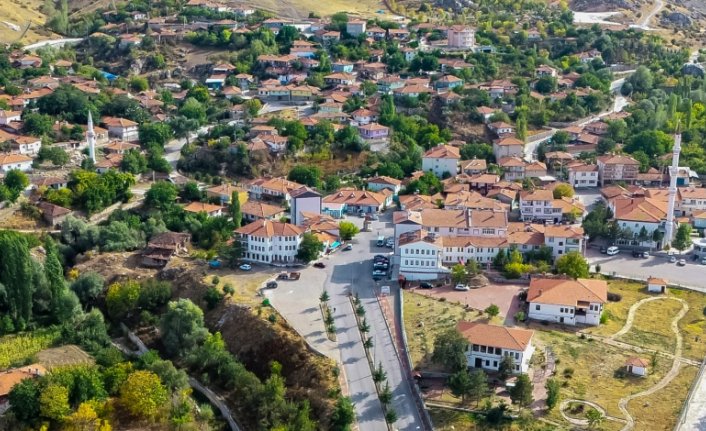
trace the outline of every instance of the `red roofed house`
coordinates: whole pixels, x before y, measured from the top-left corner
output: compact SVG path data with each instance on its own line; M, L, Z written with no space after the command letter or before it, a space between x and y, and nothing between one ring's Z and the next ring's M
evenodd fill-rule
M303 229L295 225L278 221L264 220L259 220L240 228L235 231L242 246L244 260L266 263L290 263L295 262L297 253L304 233Z
M457 326L458 332L469 342L465 354L469 368L480 368L497 372L504 357L511 357L514 364L514 373L526 373L529 368L531 358L535 349L531 342L535 331L523 329L499 326L478 322L458 321Z
M439 145L427 151L424 155L422 161L422 169L426 172L433 172L439 179L445 175L455 176L458 172L458 166L460 159L460 150L455 147L447 145Z
M138 127L138 123L124 118L108 117L103 117L102 122L108 128L109 136L125 141L134 141L139 139Z
M209 216L214 217L223 215L223 207L219 205L214 205L206 203L198 202L192 202L184 207L184 211L194 213L198 213L205 212Z
M600 318L604 305L607 301L607 282L603 280L587 279L546 278L536 277L531 280L527 298L530 319L553 322L571 325L582 324L597 326L600 322Z
M647 288L648 292L655 293L665 293L667 288L668 283L666 279L662 278L654 277L649 277L647 280Z
M625 364L627 372L628 372L634 375L641 376L646 376L647 372L648 362L644 359L636 357L628 358Z

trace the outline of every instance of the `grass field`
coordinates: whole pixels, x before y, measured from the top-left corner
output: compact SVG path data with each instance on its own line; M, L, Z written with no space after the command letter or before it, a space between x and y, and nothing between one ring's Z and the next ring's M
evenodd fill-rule
M26 27L27 23L31 23L30 29L21 41L24 44L35 42L39 40L51 38L51 33L39 28L45 23L46 17L40 12L40 7L44 2L41 0L0 0L0 42L5 43L12 43L16 42Z
M404 294L404 324L408 341L408 345L414 368L435 369L430 361L434 340L438 334L442 333L449 329L454 327L459 320L473 320L486 319L486 316L475 311L468 311L458 304L439 300L407 291ZM502 324L503 317L496 316L491 323Z
M37 353L37 361L47 369L50 370L54 368L82 364L91 364L94 362L92 357L77 346L73 345L60 346L60 347L46 349Z
M212 281L214 276L219 276L218 288L222 291L226 283L230 284L234 287L235 292L230 300L236 303L254 306L260 305L263 299L257 293L267 280L280 272L277 268L266 267L261 270L254 271L246 273L236 269L209 270L210 274L203 281L209 285L213 285Z
M353 15L358 15L367 17L376 16L389 18L390 14L382 1L376 0L361 0L353 2L342 0L332 0L321 2L314 0L259 0L247 2L258 8L275 12L282 16L296 18L308 17L309 12L314 11L321 16L327 16L339 12L347 12ZM378 14L378 10L383 10L385 14Z
M635 399L628 404L628 410L635 419L636 423L635 430L667 431L673 429L681 410L683 404L687 396L688 390L695 378L698 371L696 367L690 366L682 366L678 375L671 383L661 390L649 396Z
M0 338L0 369L4 369L15 366L26 365L36 354L52 345L59 339L60 335L58 330L48 329L42 329L33 332L6 336Z

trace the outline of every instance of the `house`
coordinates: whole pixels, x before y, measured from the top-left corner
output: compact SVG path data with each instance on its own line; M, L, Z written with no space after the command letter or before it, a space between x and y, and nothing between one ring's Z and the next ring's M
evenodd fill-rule
M0 172L7 173L8 171L16 169L24 172L28 171L32 169L32 159L26 155L18 154L14 154L0 154Z
M655 293L666 293L668 282L665 278L651 277L647 278L647 288L648 292Z
M471 27L460 25L453 25L447 29L447 47L457 49L472 49L475 45L475 31Z
M456 87L463 86L464 82L463 79L457 77L453 75L445 75L438 80L434 82L434 87L437 91L450 90Z
M222 88L225 84L226 79L228 74L222 73L214 73L205 79L205 84L209 89L214 90L218 90Z
M11 147L13 151L17 151L19 154L26 155L36 155L41 148L41 139L33 136L18 136L16 135L10 139Z
M533 221L538 220L547 221L551 221L558 224L562 218L562 212L560 207L554 207L553 191L545 189L536 189L531 191L522 191L520 194L520 210L521 220L526 221Z
M283 201L287 204L291 206L291 197L290 193L294 190L302 187L302 185L292 181L290 181L283 177L279 177L275 178L260 178L252 181L245 186L250 196L255 199Z
M493 141L493 152L497 161L504 157L524 157L524 142L514 137L506 137L501 139Z
M131 150L140 150L140 145L130 143L121 141L115 141L103 147L103 151L107 154L124 154Z
M490 131L500 138L506 137L515 133L515 129L513 126L504 122L500 121L498 122L493 122L488 124L487 126Z
M397 240L399 256L400 256L399 274L403 276L408 280L435 280L443 277L449 275L449 270L442 265L442 254L443 246L441 237L433 234L429 234L424 230L416 230L401 234Z
M351 85L355 82L355 78L352 74L346 73L333 73L325 76L324 81L328 86L347 85Z
M6 125L12 122L17 122L21 121L22 111L12 111L4 110L0 109L0 125Z
M68 179L60 177L32 177L31 182L35 189L50 188L57 190L68 186Z
M142 254L142 265L148 267L163 267L167 265L173 256L187 253L187 246L191 238L190 234L184 233L171 232L167 231L155 235L151 238Z
M625 366L628 373L635 375L645 377L647 373L648 362L644 359L636 357L631 357L626 360Z
M40 202L37 206L41 212L43 218L49 226L53 227L61 224L66 218L66 217L72 213L72 210L47 202Z
M692 214L706 210L706 188L702 187L698 188L692 187L686 188L678 188L677 204L678 212L683 216L691 216Z
M458 321L456 330L469 342L465 354L468 368L480 368L497 372L504 357L510 357L514 365L513 373L527 373L533 353L535 348L531 342L535 331L518 328L511 328L479 322Z
M220 200L222 206L223 205L230 203L231 199L233 193L238 193L239 202L242 206L248 199L247 191L242 188L229 183L225 183L220 185L214 186L206 189L206 196L210 199L214 198Z
M368 140L387 139L389 135L389 128L380 124L376 123L370 123L358 127L358 130L362 139Z
M97 173L103 174L112 169L118 169L122 163L123 155L121 154L107 154L105 159L97 161L94 165Z
M14 386L27 379L45 375L47 371L44 366L37 364L33 364L19 368L11 369L3 371L0 375L0 405L7 405L8 397L10 392Z
M346 213L356 213L360 212L369 213L376 213L384 210L392 204L392 191L384 189L380 192L345 188L323 198L322 203L322 213L327 214L335 218L340 218Z
M484 123L488 123L490 119L494 114L498 112L498 110L496 109L485 106L480 106L476 108L477 113L482 117Z
M588 164L581 162L577 162L568 165L568 182L574 189L588 187L598 187L599 170L597 165L593 164Z
M109 136L125 141L134 141L139 140L138 123L127 119L114 117L103 117L102 122L108 129Z
M223 212L224 207L218 205L214 205L206 203L198 202L191 202L183 208L185 212L195 213L197 214L203 212L207 214L208 216L213 217L224 215Z
M554 259L573 251L581 253L584 251L584 243L586 240L584 230L581 226L575 225L546 225L544 232L544 245L552 249L552 255Z
M611 154L597 157L597 162L599 173L599 177L602 187L607 182L623 181L630 183L636 180L639 173L640 163L632 157L625 155L616 155Z
M609 203L609 207L613 212L615 221L625 232L629 231L633 237L632 239L619 239L615 242L619 244L641 245L648 247L661 247L664 240L660 238L665 229L666 219L668 208L668 202L658 199L641 196L634 197L620 197L612 199ZM661 239L656 242L655 239Z
M295 225L278 221L264 220L258 220L236 230L237 239L242 245L242 260L272 264L290 264L296 262L296 257L305 230Z
M487 163L485 159L475 159L474 159L461 162L461 172L471 176L486 173L487 171Z
M557 77L558 73L556 69L547 65L541 65L535 69L535 74L537 78L546 77Z
M363 125L369 124L376 121L378 117L376 113L370 110L363 108L361 108L351 113L351 116L356 125L362 126Z
M337 61L333 63L332 64L332 70L333 72L350 74L353 72L354 68L354 63L343 60L340 60L342 61Z
M455 176L458 172L458 166L460 159L460 152L458 148L447 145L439 145L432 148L423 155L422 162L422 170L426 172L433 172L437 177L442 178L446 176Z
M285 209L279 206L272 205L259 201L249 200L241 206L241 210L243 221L248 222L253 222L259 220L278 220L285 215Z
M366 32L366 21L362 20L351 20L346 23L346 32L350 35L356 37Z
M290 216L290 220L296 225L301 226L304 224L305 214L310 217L322 214L322 195L309 187L305 186L298 187L290 192L291 199Z
M600 322L600 318L604 305L607 301L607 282L603 280L589 279L577 279L533 277L530 282L527 298L530 319L573 325L581 324L597 326Z
M519 157L503 157L498 160L498 165L502 168L504 173L503 178L508 181L515 181L524 179L526 175L526 168L527 164L524 160Z
M385 189L391 190L394 195L398 195L401 189L402 181L397 179L386 176L376 176L367 180L367 189L373 191L379 191Z

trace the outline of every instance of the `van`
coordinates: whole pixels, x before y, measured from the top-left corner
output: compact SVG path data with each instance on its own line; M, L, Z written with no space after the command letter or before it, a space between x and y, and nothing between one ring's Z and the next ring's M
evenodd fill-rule
M376 244L379 247L383 247L385 244L386 239L384 235L379 235L381 236L378 236Z

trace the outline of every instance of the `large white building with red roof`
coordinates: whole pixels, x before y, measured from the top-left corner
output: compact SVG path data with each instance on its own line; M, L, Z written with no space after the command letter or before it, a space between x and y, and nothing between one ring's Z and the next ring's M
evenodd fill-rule
M293 224L269 220L258 220L236 230L237 238L241 243L243 260L270 264L275 263L294 263L305 230Z
M526 373L529 368L531 358L535 349L532 342L535 331L518 328L511 328L478 322L458 321L457 326L458 332L469 342L465 354L469 368L480 368L495 371L499 370L503 358L510 357L514 363L513 373Z
M529 305L528 318L538 320L573 325L581 324L597 326L600 322L600 318L604 305L607 301L607 282L603 280L587 279L545 278L532 278L527 296L527 301Z

